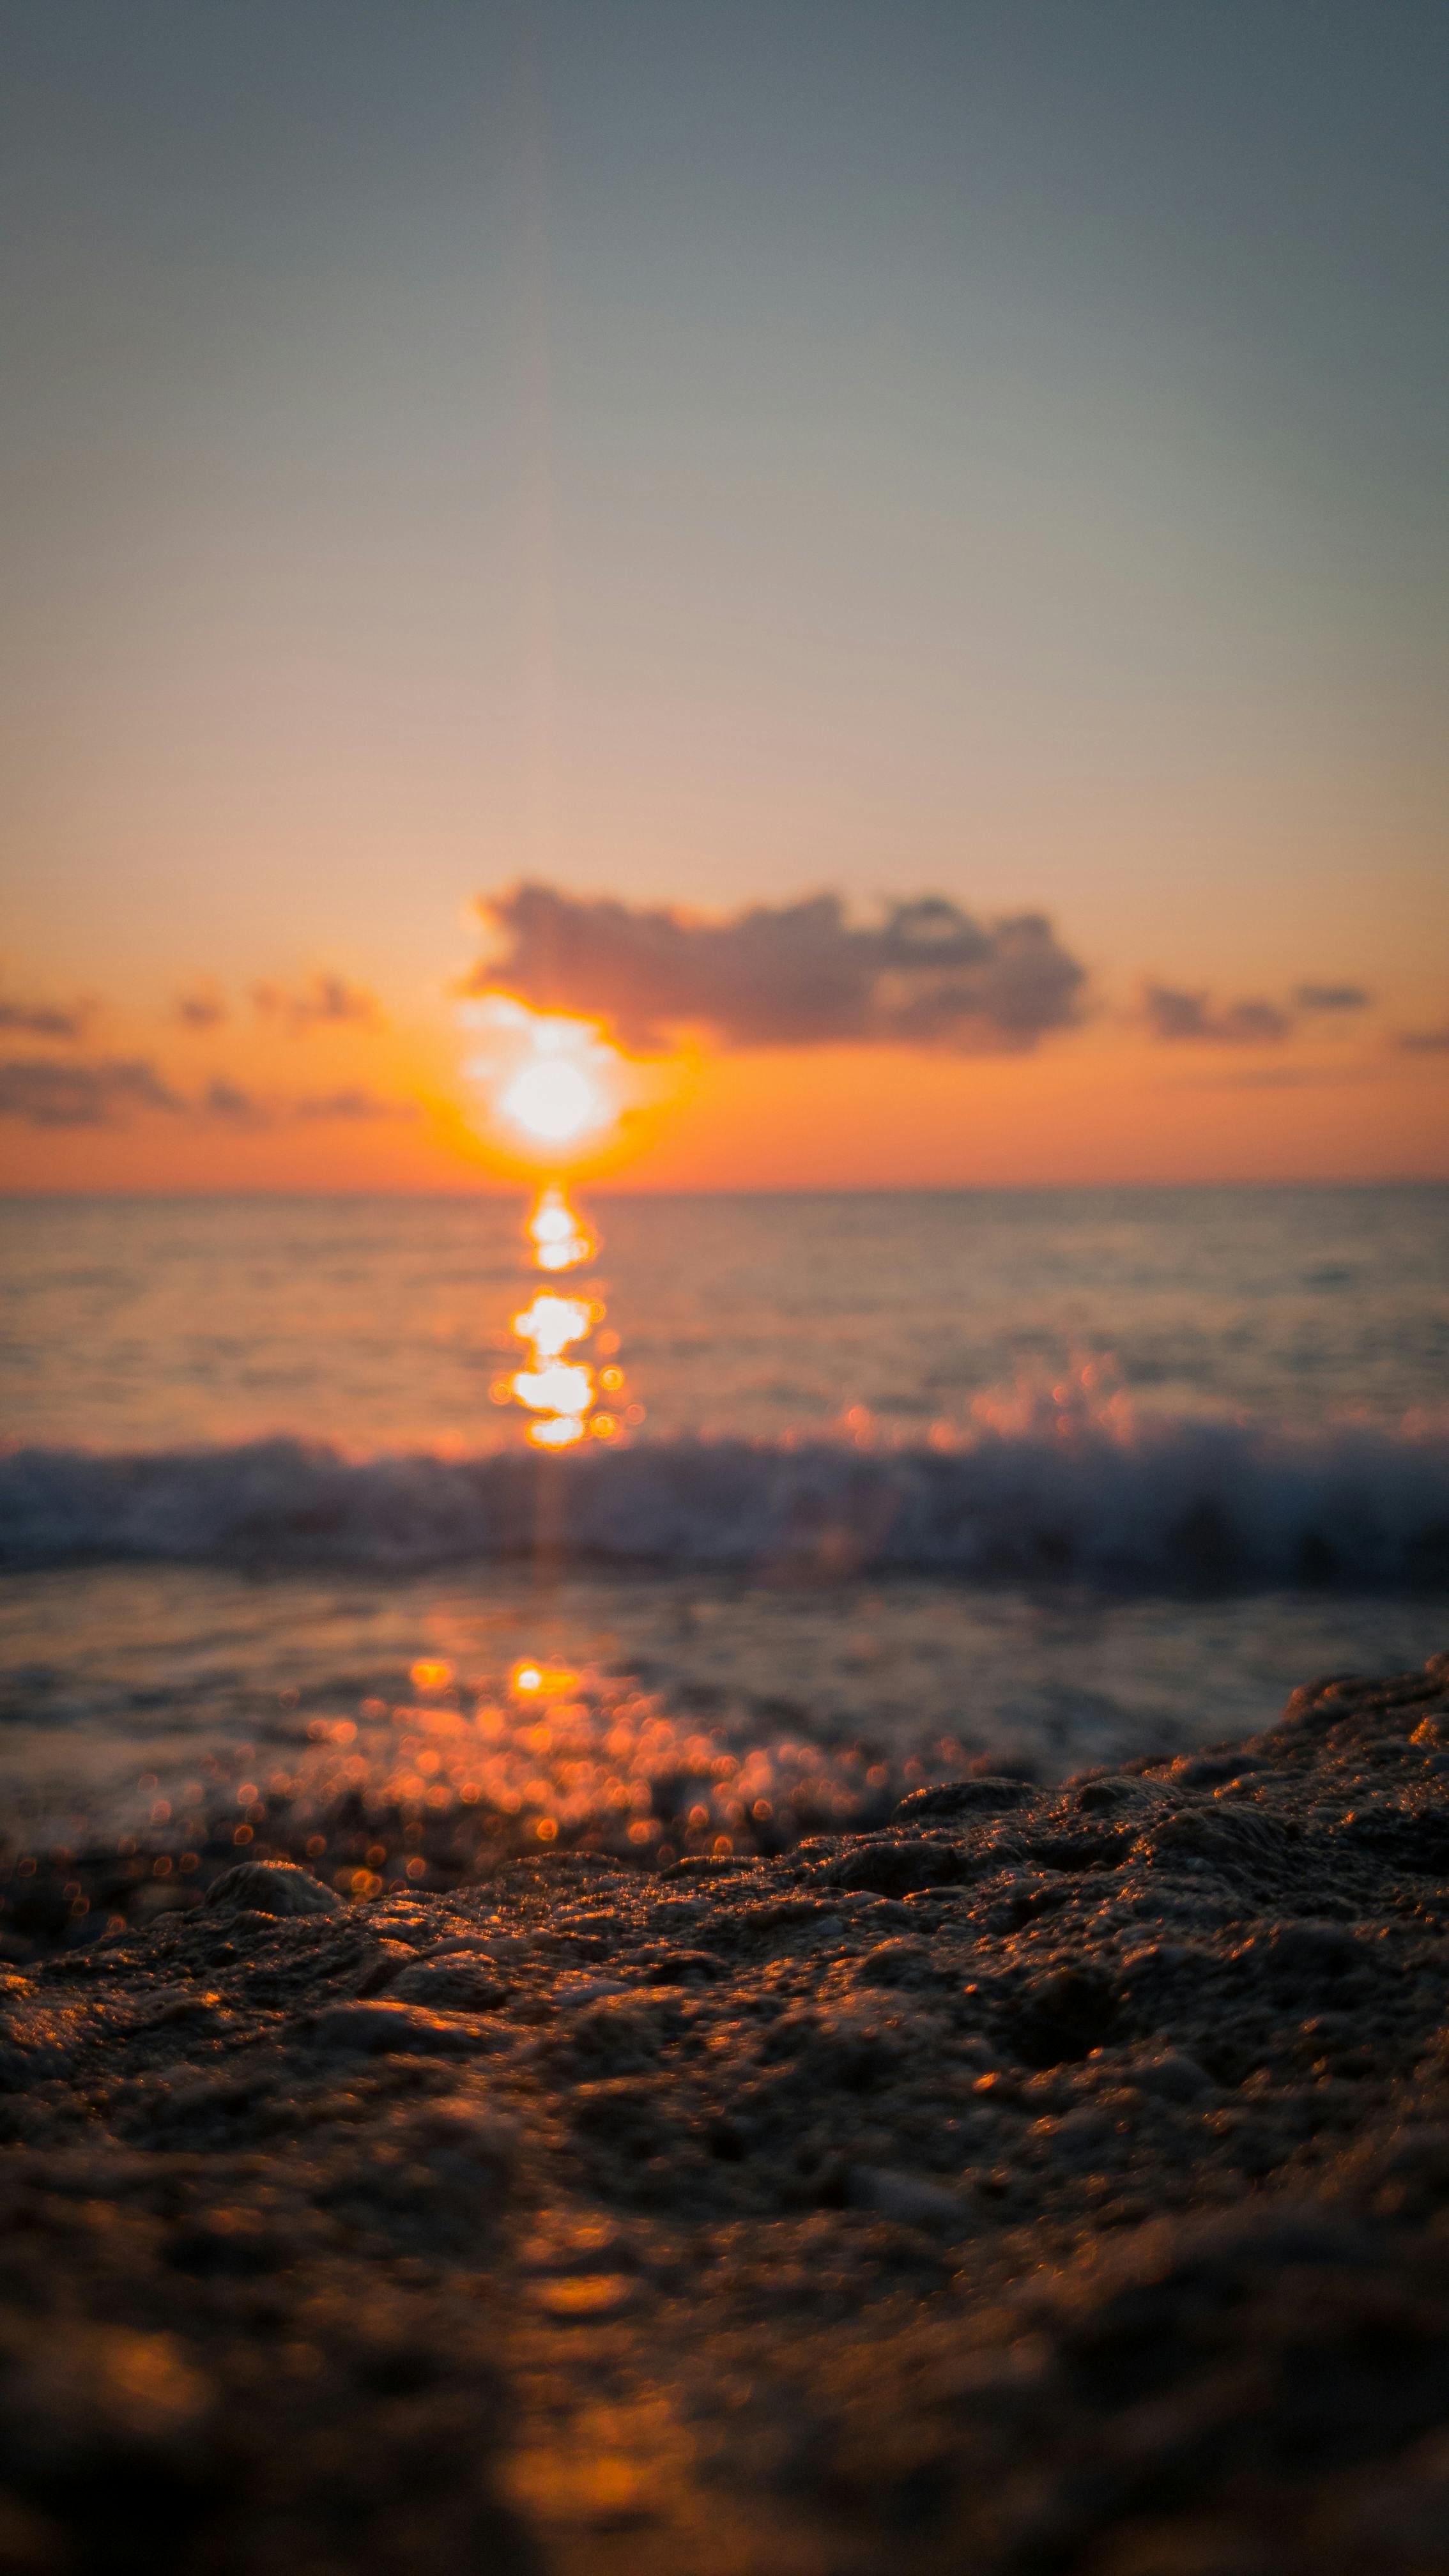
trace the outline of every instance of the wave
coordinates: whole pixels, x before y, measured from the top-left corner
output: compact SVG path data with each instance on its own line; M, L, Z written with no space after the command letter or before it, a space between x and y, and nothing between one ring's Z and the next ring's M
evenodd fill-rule
M1052 1432L1035 1423L985 1433L952 1450L918 1448L871 1454L831 1440L778 1448L735 1441L662 1441L621 1451L458 1458L402 1452L360 1460L295 1439L118 1455L35 1447L0 1456L0 1564L15 1568L126 1560L228 1565L410 1569L462 1558L550 1556L576 1564L739 1570L767 1580L821 1580L866 1572L930 1572L986 1581L1054 1578L1141 1589L1195 1584L1429 1586L1449 1580L1449 1433L1342 1425L1309 1435L1243 1423L1105 1419Z

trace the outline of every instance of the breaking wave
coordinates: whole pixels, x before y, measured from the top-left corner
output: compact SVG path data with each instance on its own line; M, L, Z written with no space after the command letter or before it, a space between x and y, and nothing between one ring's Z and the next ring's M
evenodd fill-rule
M1305 1435L1252 1424L1112 1416L1086 1420L1009 1419L952 1447L868 1452L838 1441L782 1446L683 1441L543 1458L513 1452L465 1459L401 1452L359 1460L290 1438L125 1455L36 1447L0 1457L0 1562L12 1568L114 1560L409 1569L460 1558L526 1557L543 1545L576 1564L731 1569L765 1579L820 1580L867 1572L926 1572L979 1580L1066 1579L1139 1590L1196 1584L1430 1586L1449 1579L1449 1431L1341 1425Z

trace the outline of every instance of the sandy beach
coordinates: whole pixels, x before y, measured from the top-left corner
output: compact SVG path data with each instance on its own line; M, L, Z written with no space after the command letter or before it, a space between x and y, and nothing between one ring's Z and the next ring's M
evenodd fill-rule
M1303 2576L1449 2566L1449 2057L1444 2008L1449 1892L1449 1656L1398 1680L1310 1683L1266 1735L1049 1787L981 1775L912 1793L890 1820L763 1858L697 1856L645 1875L597 1853L511 1862L484 1886L350 1901L300 1869L242 1859L200 1907L5 1970L1 2564L16 2576L152 2567L160 2554L237 2573L488 2568L861 2576L971 2568L1124 2576Z

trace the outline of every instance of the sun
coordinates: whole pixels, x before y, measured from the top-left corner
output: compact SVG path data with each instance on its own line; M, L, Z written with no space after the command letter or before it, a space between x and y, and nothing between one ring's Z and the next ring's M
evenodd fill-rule
M600 1140L617 1126L626 1101L631 1068L595 1023L565 1014L535 1012L510 995L489 993L462 1005L464 1025L483 1033L484 1047L467 1065L468 1075L483 1086L494 1128L517 1138L532 1161L546 1162L569 1154L575 1146Z
M583 1065L558 1057L545 1057L526 1063L505 1086L498 1101L499 1114L534 1140L552 1145L568 1144L610 1123L611 1113L598 1085Z

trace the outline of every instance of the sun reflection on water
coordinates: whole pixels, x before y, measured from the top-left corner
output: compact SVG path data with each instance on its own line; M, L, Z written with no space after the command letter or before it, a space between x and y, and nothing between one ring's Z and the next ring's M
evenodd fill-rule
M591 1259L598 1247L596 1238L570 1205L564 1188L556 1183L546 1184L540 1191L526 1227L533 1245L535 1265L550 1274L565 1271Z
M589 1294L564 1294L542 1287L512 1318L512 1332L522 1346L522 1362L494 1388L497 1400L518 1404L533 1417L526 1426L529 1443L540 1450L567 1450L589 1437L605 1441L618 1439L625 1428L617 1406L626 1389L625 1374L616 1361L618 1334L603 1331L607 1310L591 1281ZM563 1185L552 1181L541 1189L524 1227L535 1268L554 1276L592 1262L599 1248L598 1235L571 1205ZM633 1406L627 1419L643 1420L642 1408Z

